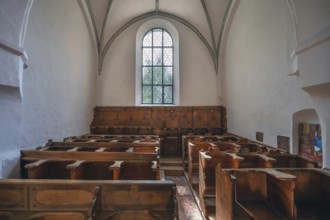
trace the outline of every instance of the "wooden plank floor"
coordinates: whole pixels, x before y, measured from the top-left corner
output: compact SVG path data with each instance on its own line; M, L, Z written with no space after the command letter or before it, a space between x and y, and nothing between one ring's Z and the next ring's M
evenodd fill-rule
M177 198L179 215L179 219L182 220L204 220L204 218L201 213L190 187L189 186L185 176L166 176L166 179L171 180L176 183L177 191Z

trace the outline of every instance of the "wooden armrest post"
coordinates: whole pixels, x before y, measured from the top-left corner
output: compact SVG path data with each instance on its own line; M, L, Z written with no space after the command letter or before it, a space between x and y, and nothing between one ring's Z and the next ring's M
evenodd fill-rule
M40 175L39 175L41 171L40 168L41 170L41 165L49 161L46 159L40 159L42 160L38 160L32 163L30 163L25 165L24 168L28 169L28 178L31 179L36 179L40 178Z
M159 178L158 179L162 181L165 181L165 171L164 170L160 170L159 173Z
M274 163L277 161L276 159L269 157L268 156L259 154L258 157L259 157L260 167L265 168L272 168Z
M160 180L161 176L160 169L158 165L158 162L156 161L152 161L152 164L151 169L154 170L152 171L156 173L156 179L159 180Z
M77 160L77 161L73 163L66 166L67 169L70 169L70 179L80 179L82 171L83 171L83 169L81 165L87 161L83 160Z
M113 170L113 179L115 180L119 180L120 173L120 169L121 165L123 162L124 161L115 161L115 163L113 165L109 166L109 170Z
M244 158L236 155L237 154L231 153L225 153L228 155L232 157L232 168L239 168L240 162L240 161L244 160Z

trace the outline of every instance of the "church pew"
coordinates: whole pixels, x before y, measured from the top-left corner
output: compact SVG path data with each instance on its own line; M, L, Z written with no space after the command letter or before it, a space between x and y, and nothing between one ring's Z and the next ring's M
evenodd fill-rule
M28 170L24 172L26 176L22 176L23 178L36 179L71 179L94 180L160 180L161 176L157 161L151 161L147 162L143 161L95 161L79 160L75 161L69 160L39 160L32 162L24 161L25 164L23 169Z
M87 141L83 142L56 142L50 141L43 147L39 147L38 150L57 151L55 150L63 151L67 150L68 151L74 151L75 148L77 152L78 151L88 151L93 152L102 149L107 152L118 152L122 151L122 152L130 150L130 152L134 152L143 149L145 153L150 153L154 154L155 153L159 155L159 141L147 138L148 139L129 141L120 141L114 140L107 142L97 142L99 141L91 142ZM131 150L133 147L133 151Z
M99 220L122 219L138 219L136 220L149 219L153 220L160 219L169 220L178 219L177 206L175 196L175 184L171 181L87 181L49 180L0 180L0 219L21 220L27 219L38 220Z
M241 140L246 140L233 135L228 134L220 135L216 132L213 133L215 134L206 134L204 135L191 133L189 134L182 135L181 140L182 153L182 157L183 165L186 171L187 171L188 167L188 142L199 141L203 141L215 143L216 142L226 142L233 143L238 142Z
M329 170L326 170L314 168L279 168L278 171L292 175L294 175L297 179L296 184L295 182L294 199L295 205L297 209L297 219L328 219L330 215L330 174Z
M207 149L215 147L214 144L208 142L202 141L196 141L192 142L188 142L188 180L191 186L193 187L196 185L198 185L198 182L194 181L197 179L193 177L198 177L198 168L199 158L198 154L200 150L207 150Z
M204 142L203 136L199 135L194 135L193 133L189 133L191 134L182 135L181 139L182 161L184 169L187 171L188 167L188 142L192 142L198 140L203 140Z
M224 135L223 135L219 137L219 141L226 142L236 142L234 143L240 142L245 142L246 140L247 139L243 139L243 141L242 140L242 138L232 135L226 134Z
M244 142L244 143L241 142L237 144L240 146L239 151L241 153L267 153L269 150L269 148L260 144L248 142Z
M62 140L65 142L96 142L101 141L105 142L115 140L125 140L129 141L146 140L150 140L159 141L159 136L157 135L151 135L150 133L148 134L135 134L131 135L119 134L115 135L107 134L86 134L79 136L75 136L67 137Z
M192 186L197 184L198 186L198 180L197 182L196 177L194 181L194 176L198 177L199 161L199 151L202 150L207 150L210 148L216 148L220 150L220 151L224 151L237 152L239 148L238 144L227 142L214 142L198 141L194 141L192 142L188 142L188 176L189 182Z
M123 161L102 161L80 160L73 161L73 160L54 159L50 160L46 159L40 159L22 158L22 175L23 178L36 179L73 179L96 180L158 180L162 177L160 171L158 161L129 161L131 160Z
M304 157L298 155L286 154L267 154L268 156L273 158L276 159L276 162L275 162L273 167L280 168L316 168L319 166L318 165L317 161L314 161Z
M77 147L57 145L52 147L42 148L35 150L21 150L21 171L23 178L50 179L118 179L125 171L126 173L125 179L145 179L159 179L162 177L159 166L159 157L158 152L152 147L126 147L127 150L123 151L117 146L116 151L109 151L110 148ZM151 173L154 175L143 175L142 172ZM139 169L141 173L136 173Z
M216 165L220 163L222 168L271 168L276 160L272 158L268 157L264 155L252 154L230 153L223 152L216 148L205 151L199 151L199 197L201 209L205 216L209 216L209 213L214 214L215 212L215 185L215 169Z
M221 169L221 165L219 163L216 168L216 220L249 219L270 219L274 220L291 219L296 219L297 214L294 202L294 192L296 177L292 175L274 170L275 169Z

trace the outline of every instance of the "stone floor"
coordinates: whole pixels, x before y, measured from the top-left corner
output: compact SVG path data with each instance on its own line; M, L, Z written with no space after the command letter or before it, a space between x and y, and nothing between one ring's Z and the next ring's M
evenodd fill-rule
M185 176L166 176L166 180L171 180L176 183L177 193L178 206L179 216L179 220L204 220L204 218L201 213L190 187L189 186Z

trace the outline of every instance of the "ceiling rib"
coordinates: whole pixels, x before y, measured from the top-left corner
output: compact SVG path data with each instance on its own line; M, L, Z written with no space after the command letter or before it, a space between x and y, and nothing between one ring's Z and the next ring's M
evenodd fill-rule
M156 9L155 10L157 14L159 11L159 0L155 0L155 7Z
M194 32L200 39L204 44L206 48L207 48L214 63L214 66L216 69L217 65L217 61L215 52L213 49L199 30L193 25L184 19L169 13L158 11L159 12L154 11L153 12L149 12L136 17L131 20L119 28L111 37L107 43L102 51L100 58L99 68L99 72L101 72L102 71L103 63L104 58L114 40L124 31L133 24L146 18L158 15L159 16L170 18L184 25Z
M214 33L212 25L210 18L205 2L205 0L201 0L201 3L203 7L204 12L206 17L210 32L212 43L212 45L214 53L216 53L216 45L215 40Z
M93 12L92 13L92 8L89 0L85 0L88 10L88 12L90 15L91 20L92 22L94 34L96 39L98 54L100 54L100 49L101 51L100 45L100 41L97 31L96 24Z
M103 21L101 33L100 38L100 49L98 51L99 55L98 56L99 61L98 64L99 74L100 74L102 69L103 57L101 53L101 44L103 43L104 33L105 28L109 15L110 11L113 1L114 0L109 0L109 2L107 8L106 14Z
M104 32L105 28L108 18L111 7L112 6L113 0L109 0L109 2L107 8L106 14L104 19L103 22L101 33L100 38L100 44L102 44L104 36Z
M222 20L220 32L218 42L217 48L217 52L216 52L219 56L219 53L221 45L224 32L225 25L227 22L228 17L230 10L232 6L233 0L229 0L224 16Z

